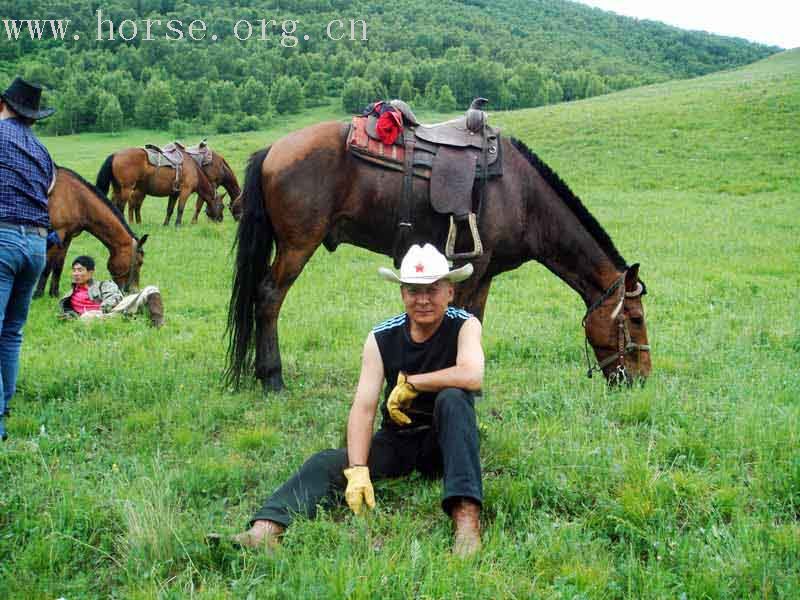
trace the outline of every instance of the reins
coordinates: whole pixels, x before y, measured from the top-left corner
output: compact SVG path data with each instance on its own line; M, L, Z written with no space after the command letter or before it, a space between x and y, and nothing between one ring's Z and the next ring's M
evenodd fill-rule
M627 272L621 275L611 286L604 291L598 299L589 306L582 320L585 333L584 346L587 363L587 377L592 378L594 371L602 373L604 369L616 361L619 361L614 372L614 376L622 381L628 381L628 376L625 366L625 358L627 354L636 351L650 351L650 345L633 342L631 337L623 307L625 299L639 297L645 294L645 289L641 282L637 282L637 288L631 292L625 291L624 284ZM594 366L590 357L588 331L586 331L586 322L591 313L607 301L621 286L622 292L617 307L614 312L613 319L616 323L617 335L616 352L607 357L601 361L596 361Z

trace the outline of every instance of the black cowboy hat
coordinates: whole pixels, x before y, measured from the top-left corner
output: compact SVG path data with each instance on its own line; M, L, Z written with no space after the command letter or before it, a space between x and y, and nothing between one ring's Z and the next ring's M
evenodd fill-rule
M41 97L42 87L28 83L18 76L5 91L0 96L16 113L23 117L35 120L43 119L52 115L56 110L52 108L39 110Z

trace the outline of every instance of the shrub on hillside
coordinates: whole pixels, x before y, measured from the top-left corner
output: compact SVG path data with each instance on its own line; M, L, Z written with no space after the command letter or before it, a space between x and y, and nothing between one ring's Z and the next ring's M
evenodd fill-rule
M177 138L183 138L191 134L194 129L192 123L181 119L174 119L169 122L168 128L171 134Z

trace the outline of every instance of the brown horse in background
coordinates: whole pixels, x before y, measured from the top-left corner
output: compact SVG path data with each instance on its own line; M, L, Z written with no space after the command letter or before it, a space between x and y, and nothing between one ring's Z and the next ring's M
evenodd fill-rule
M39 279L34 296L39 297L43 295L48 277L51 276L50 296L59 297L59 283L65 260L71 241L86 229L104 244L110 253L107 268L113 279L123 291L134 291L138 289L140 272L144 257L143 246L148 236L138 237L131 231L122 214L101 191L72 170L58 166L55 186L49 198L48 205L51 227L58 235L62 245L53 245L48 249L46 266Z
M279 311L290 287L321 243L331 252L343 241L392 257L404 174L361 161L345 149L349 126L339 122L325 122L292 133L250 157L241 200L243 213L238 227L236 264L228 317L229 346L226 379L238 387L243 376L254 371L265 392L284 387L277 326ZM598 363L588 371L600 370L612 382L648 377L651 367L642 300L646 290L638 275L638 263L629 267L598 222L556 174L519 140L502 137L503 176L487 181L478 225L485 252L473 262L474 274L457 287L454 303L482 319L492 278L529 260L537 260L578 293L588 307L583 319L587 343L592 345ZM412 197L413 230L400 254L412 243L432 242L442 251L448 230L448 219L432 211L428 198L428 182L414 177Z
M128 203L128 215L131 222L141 223L141 206L146 195L157 196L165 196L169 198L164 226L169 225L177 200L178 208L175 225L180 227L187 199L193 193L198 193L198 213L203 201L206 205L206 213L209 218L218 222L223 218L223 205L209 179L199 166L185 152L179 191L174 191L175 169L168 166L155 167L149 163L145 149L133 147L122 150L108 156L97 175L96 185L105 194L113 187L112 199L122 212Z
M203 166L202 169L215 190L220 186L225 189L225 193L219 196L220 202L223 202L225 194L228 195L230 203L229 207L235 219L239 219L234 211L234 202L241 195L241 190L235 174L223 156L216 151L212 151L212 162ZM202 199L198 197L196 208L192 223L196 222L203 203Z

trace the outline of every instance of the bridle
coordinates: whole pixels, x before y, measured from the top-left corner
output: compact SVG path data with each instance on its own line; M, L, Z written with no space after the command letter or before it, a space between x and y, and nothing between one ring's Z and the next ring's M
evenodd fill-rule
M624 284L627 270L608 288L604 291L598 299L589 306L582 320L582 324L585 331L585 351L587 362L587 377L592 378L594 371L602 373L604 369L616 361L619 361L609 378L625 382L629 381L629 377L625 367L625 356L633 352L650 352L650 345L633 342L631 338L626 317L623 308L623 304L626 299L640 297L647 293L646 288L642 282L638 280L636 289L631 292L625 291ZM591 313L613 296L619 288L622 292L613 315L617 331L616 352L593 365L590 357L588 331L586 331L586 322Z
M214 209L216 209L216 203L219 202L220 203L219 212L219 220L222 221L224 214L224 208L225 208L223 200L224 196L218 193L217 189L214 189L213 197L212 200L214 204ZM205 205L205 210L206 216L214 220L218 220L212 215L212 203L206 200Z
M128 277L124 286L124 291L128 291L133 281L134 275L134 269L136 262L137 257L138 243L136 239L132 237L132 248L131 259L128 272Z

